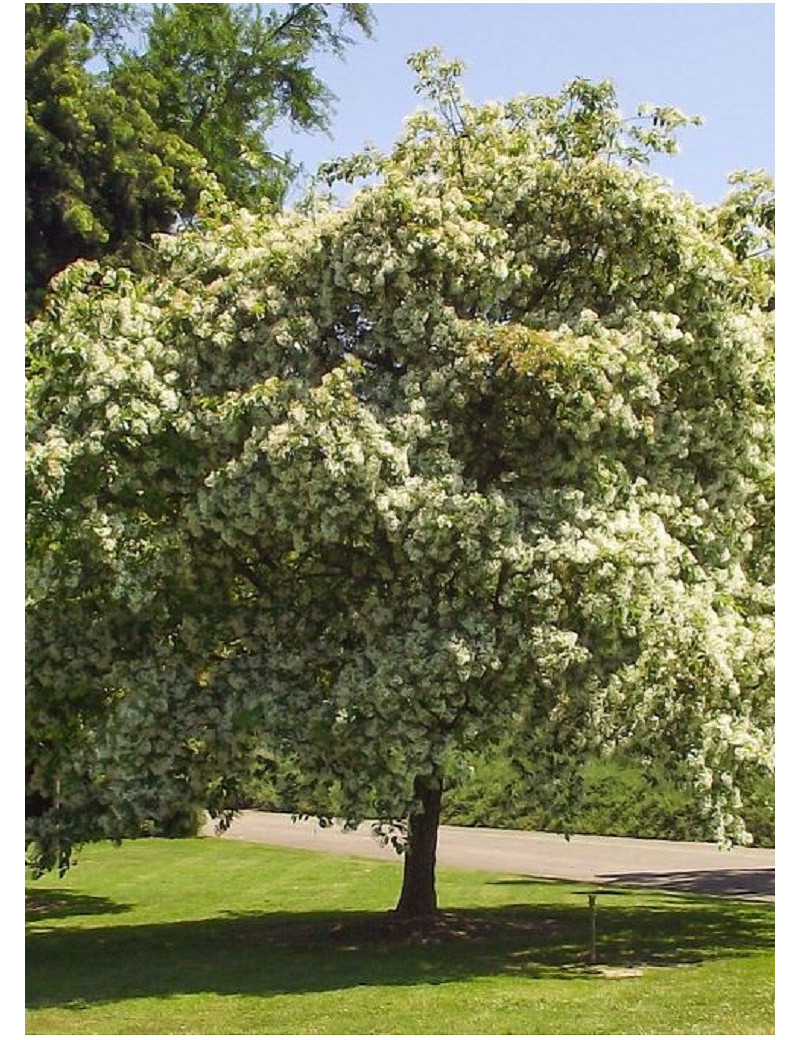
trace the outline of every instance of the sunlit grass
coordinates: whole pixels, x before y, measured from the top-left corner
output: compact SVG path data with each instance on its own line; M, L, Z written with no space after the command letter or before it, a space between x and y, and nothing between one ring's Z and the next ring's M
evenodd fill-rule
M430 935L396 929L388 912L397 898L400 865L211 839L150 840L89 848L66 878L47 877L28 887L27 1032L41 1034L376 1034L514 1033L519 1034L773 1033L773 906L623 889L598 898L597 959L610 967L635 966L640 973L621 978L595 974L587 963L590 930L585 886L478 873L441 871L439 891L445 922Z

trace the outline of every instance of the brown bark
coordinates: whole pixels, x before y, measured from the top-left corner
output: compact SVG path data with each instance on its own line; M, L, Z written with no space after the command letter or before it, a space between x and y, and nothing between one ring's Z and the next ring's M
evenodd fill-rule
M421 805L421 811L410 816L409 823L408 846L405 853L402 889L396 909L398 915L408 918L432 917L437 912L437 902L435 882L436 851L442 792L441 781L435 777L417 777L414 784L415 794Z

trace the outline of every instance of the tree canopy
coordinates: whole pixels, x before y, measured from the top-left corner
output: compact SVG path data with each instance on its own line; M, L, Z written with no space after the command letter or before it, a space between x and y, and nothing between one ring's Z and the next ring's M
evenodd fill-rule
M271 154L267 133L281 118L309 131L326 129L333 97L313 70L312 60L325 50L341 54L352 41L347 28L371 32L371 18L367 5L288 4L26 4L26 290L29 314L39 306L49 277L75 259L108 257L141 265L150 235L209 212L207 203L222 192L235 203L280 202L295 171L289 157ZM137 32L145 37L145 47L136 47Z
M687 118L672 108L643 108L635 120L623 119L611 84L574 80L559 95L475 106L460 93L459 67L430 50L411 59L430 105L413 116L388 156L372 152L330 166L329 177L371 177L343 208L318 197L281 216L234 212L215 229L156 238L149 270L140 275L76 263L54 281L51 315L30 325L29 535L29 789L39 808L29 829L42 866L51 866L85 835L120 833L180 798L221 812L235 804L235 781L255 741L288 750L349 822L372 816L407 849L402 911L431 912L438 798L458 751L509 740L531 783L544 784L567 825L581 761L599 748L662 760L697 790L722 839L746 840L737 789L748 770L770 766L772 743L772 278L764 178L742 178L733 202L705 208L646 171L651 151L671 148Z
M280 201L294 171L289 157L271 153L267 135L278 121L285 118L298 129L327 130L334 96L315 73L310 60L326 51L341 55L356 40L347 33L350 28L371 34L371 18L367 4L272 4L157 4L148 32L148 47L142 55L128 56L114 75L114 83L151 76L147 105L161 126L177 134L201 154L230 199L244 206L259 204L265 196Z

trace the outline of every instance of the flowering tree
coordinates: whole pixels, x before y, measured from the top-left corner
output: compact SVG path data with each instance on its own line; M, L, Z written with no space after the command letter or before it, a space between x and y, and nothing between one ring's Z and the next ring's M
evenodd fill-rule
M664 760L699 791L722 839L747 840L737 808L740 777L771 759L772 414L770 224L766 178L742 178L726 205L706 209L645 172L652 150L671 149L684 117L673 109L643 109L638 120L622 120L611 85L575 81L560 95L474 107L461 96L457 66L428 51L411 59L435 108L415 114L390 156L367 154L329 168L330 175L372 178L345 208L316 197L281 217L233 212L219 231L158 238L149 274L105 273L80 262L57 279L49 315L30 326L29 541L29 787L40 866L62 862L74 840L120 833L180 798L225 811L253 740L292 750L310 784L332 792L346 822L373 816L406 849L400 912L433 913L436 831L446 767L462 750L513 736L520 760L567 815L580 765L587 754L615 747Z

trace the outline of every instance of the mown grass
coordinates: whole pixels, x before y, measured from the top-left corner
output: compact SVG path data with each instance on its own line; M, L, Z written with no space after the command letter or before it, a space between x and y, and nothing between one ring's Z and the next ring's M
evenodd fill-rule
M444 923L430 934L399 928L389 913L399 887L399 865L205 838L168 841L152 839L87 849L65 879L43 878L28 884L27 1029L28 1034L596 1034L767 1034L773 1032L773 906L621 888L598 897L598 961L611 966L637 965L641 975L613 978L593 973L586 962L589 932L586 886L480 873L441 871L439 889Z

